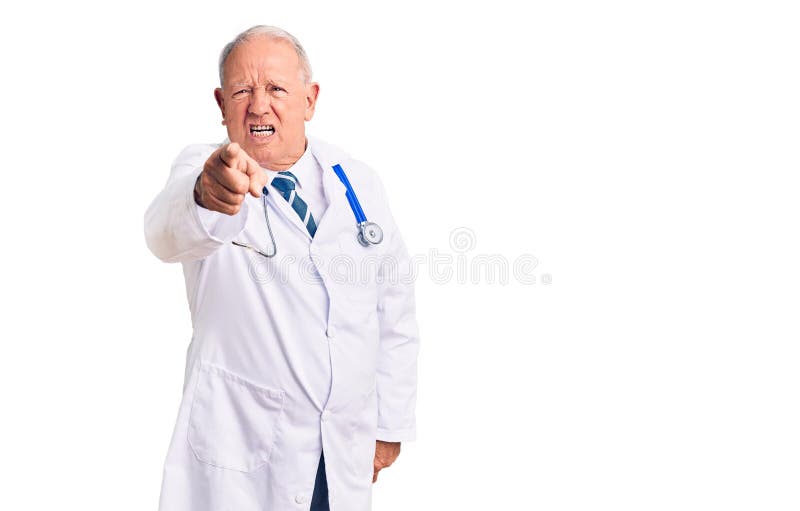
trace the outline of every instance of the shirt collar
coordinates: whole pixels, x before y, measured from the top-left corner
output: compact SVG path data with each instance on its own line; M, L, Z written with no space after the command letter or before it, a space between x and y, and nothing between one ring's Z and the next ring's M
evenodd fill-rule
M303 154L291 167L286 170L294 174L297 179L297 186L302 188L304 183L307 185L312 177L310 173L313 167L310 164L312 156L311 152L307 144Z
M311 174L313 166L309 163L313 161L313 155L310 148L310 145L307 140L305 150L302 156L290 167L284 170L292 173L296 178L298 188L302 188L304 183L308 184L313 177ZM266 173L268 178L268 186L278 171L267 169L262 167Z

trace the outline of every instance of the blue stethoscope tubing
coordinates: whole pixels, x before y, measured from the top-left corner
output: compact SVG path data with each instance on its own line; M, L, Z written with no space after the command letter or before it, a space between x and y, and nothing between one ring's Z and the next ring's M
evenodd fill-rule
M358 230L357 239L360 244L366 247L370 245L378 245L383 239L383 232L379 225L373 222L368 221L357 197L343 169L340 164L336 164L332 168L346 188L346 197L356 219ZM273 249L269 252L265 252L255 247L248 244L236 241L231 241L235 245L252 250L265 257L270 258L275 256L277 252L277 247L271 227L267 210L267 196L269 192L268 188L264 186L262 198L265 219Z
M381 228L375 222L369 222L363 210L351 184L340 164L336 164L332 168L346 188L346 197L354 214L359 230L357 237L360 244L364 246L375 245L379 244L383 239L383 233Z

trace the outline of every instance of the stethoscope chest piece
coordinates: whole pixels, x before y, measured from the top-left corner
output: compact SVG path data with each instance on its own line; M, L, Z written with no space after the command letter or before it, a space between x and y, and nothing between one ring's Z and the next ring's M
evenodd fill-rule
M333 169L345 187L346 191L345 195L350 206L355 216L358 229L357 240L362 246L367 247L380 244L383 240L384 235L380 226L373 222L368 221L355 193L343 169L340 164L335 164ZM264 211L264 215L272 245L272 251L266 252L248 244L236 241L231 241L234 245L253 250L257 253L267 258L275 257L277 250L277 246L272 231L269 220L267 202L268 188L264 187L262 193L262 202Z
M359 232L357 236L359 242L362 246L377 245L383 240L383 232L379 225L373 222L363 222L359 224Z
M357 240L361 245L366 247L379 244L383 239L383 231L376 223L368 221L355 193L343 169L339 163L332 167L346 189L345 195L355 216L358 229Z

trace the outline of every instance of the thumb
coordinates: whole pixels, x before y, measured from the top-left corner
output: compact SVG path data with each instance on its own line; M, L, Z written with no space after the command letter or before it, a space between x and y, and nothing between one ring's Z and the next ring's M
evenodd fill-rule
M267 185L267 177L265 171L251 158L247 158L246 163L246 173L248 176L250 181L249 186L249 193L257 198L261 196L263 188Z

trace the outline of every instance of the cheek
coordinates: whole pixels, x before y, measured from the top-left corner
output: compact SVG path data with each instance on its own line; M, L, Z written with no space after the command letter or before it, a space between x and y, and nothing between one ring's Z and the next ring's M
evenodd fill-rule
M232 108L227 111L228 115L228 119L234 121L239 121L245 118L247 112L247 108L248 108L246 104L234 104Z
M274 105L274 109L283 126L292 129L299 129L305 122L305 103L290 103L286 102L279 105Z

